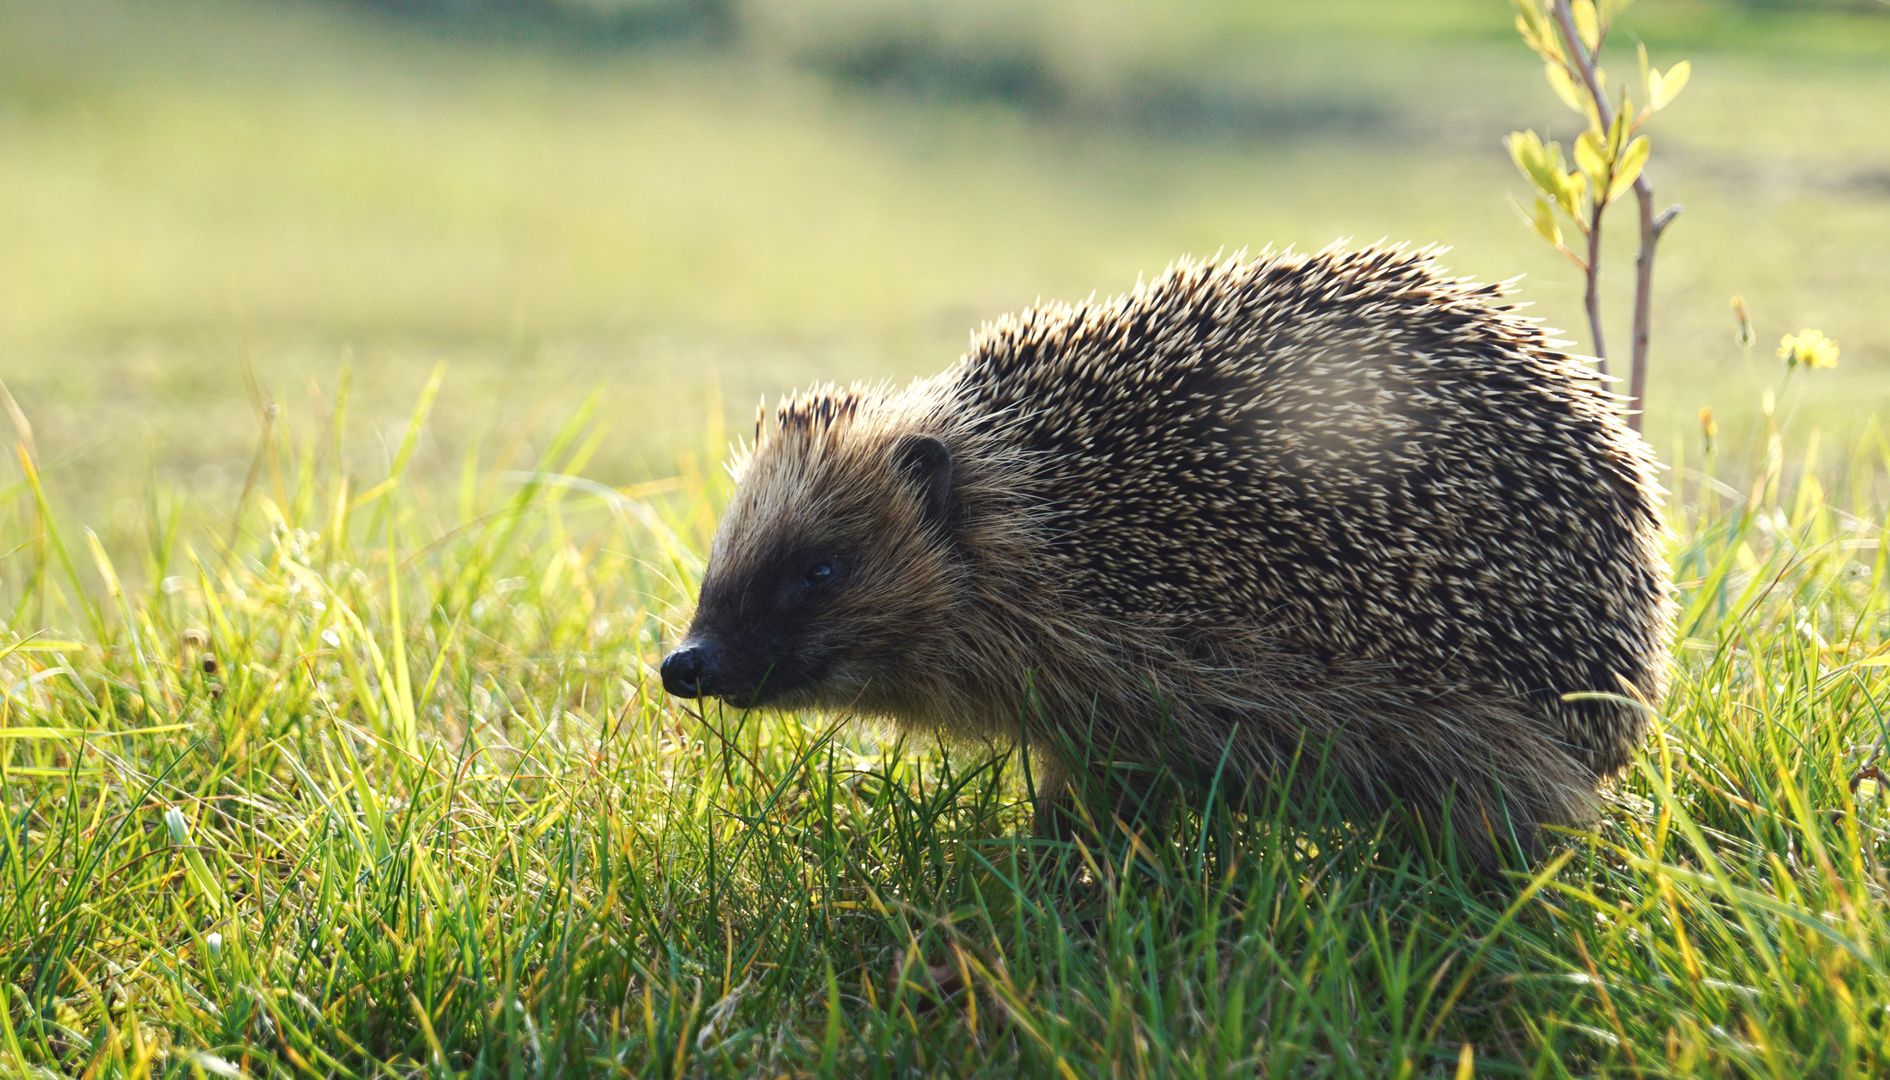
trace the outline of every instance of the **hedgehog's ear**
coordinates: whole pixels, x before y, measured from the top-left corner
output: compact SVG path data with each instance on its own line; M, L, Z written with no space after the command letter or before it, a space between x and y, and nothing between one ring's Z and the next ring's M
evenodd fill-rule
M919 488L923 513L927 524L943 534L949 527L953 465L951 453L942 441L932 436L910 435L898 440L893 451L893 461L904 477Z

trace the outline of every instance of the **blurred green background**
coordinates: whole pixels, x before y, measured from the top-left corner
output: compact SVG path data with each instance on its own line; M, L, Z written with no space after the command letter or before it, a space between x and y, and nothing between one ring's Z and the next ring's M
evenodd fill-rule
M259 436L258 401L277 399L294 430L313 433L351 361L358 464L376 471L432 368L450 365L421 461L455 469L465 449L559 416L600 387L613 428L590 471L611 484L671 473L679 447L704 448L713 410L742 425L758 399L822 379L907 378L946 366L979 321L1037 300L1120 292L1181 254L1378 238L1450 245L1449 266L1489 280L1523 274L1522 297L1586 351L1579 274L1524 227L1508 197L1527 192L1501 141L1522 126L1568 141L1579 130L1515 35L1503 0L1133 3L1120 0L396 0L370 4L290 0L0 0L0 374L30 420L54 489L104 531L153 476L211 501L234 501ZM1842 366L1802 381L1802 410L1832 430L1852 430L1890 404L1890 15L1884 4L1641 1L1623 19L1606 59L1625 75L1642 40L1659 68L1689 58L1692 84L1651 126L1656 195L1686 207L1660 251L1649 434L1664 456L1697 437L1699 407L1712 405L1731 447L1748 437L1760 393L1734 338L1728 297L1743 293L1756 316L1758 383L1775 382L1777 337L1813 325L1841 341ZM1625 205L1606 248L1616 361L1624 354L1634 238Z

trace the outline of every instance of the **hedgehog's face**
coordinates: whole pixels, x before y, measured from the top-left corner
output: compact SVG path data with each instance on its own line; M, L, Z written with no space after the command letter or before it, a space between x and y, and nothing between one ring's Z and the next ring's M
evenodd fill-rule
M876 434L840 424L771 433L748 462L713 544L695 616L685 639L662 663L665 689L682 697L716 696L738 707L825 708L880 714L897 711L895 703L924 662L926 640L936 634L954 591L947 587L954 563L948 551L953 459L944 444L931 436Z

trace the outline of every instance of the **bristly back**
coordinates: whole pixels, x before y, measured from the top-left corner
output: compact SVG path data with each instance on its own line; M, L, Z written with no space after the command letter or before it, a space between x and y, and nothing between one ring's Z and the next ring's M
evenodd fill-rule
M1669 602L1659 573L1660 495L1647 448L1619 422L1616 397L1598 388L1594 373L1501 303L1504 287L1441 277L1431 252L1379 248L1177 265L1131 294L1099 303L1038 308L983 328L962 364L946 374L952 406L971 429L1013 445L1035 466L1030 495L1044 504L1045 549L1072 604L1130 619L1164 619L1200 628L1205 649L1217 624L1264 625L1307 656L1372 661L1427 684L1517 696L1566 721L1581 756L1603 773L1620 767L1643 726L1635 709L1559 701L1569 691L1658 695Z

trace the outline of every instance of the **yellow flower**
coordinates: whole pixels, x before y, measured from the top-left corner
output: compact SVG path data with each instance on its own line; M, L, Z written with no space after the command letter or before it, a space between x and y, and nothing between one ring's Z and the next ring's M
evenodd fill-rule
M1839 355L1839 347L1836 341L1827 337L1821 330L1808 328L1795 335L1787 334L1782 337L1777 353L1778 357L1786 361L1789 368L1802 363L1811 368L1835 368Z

